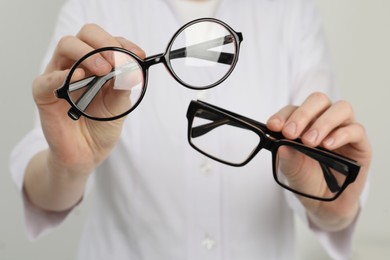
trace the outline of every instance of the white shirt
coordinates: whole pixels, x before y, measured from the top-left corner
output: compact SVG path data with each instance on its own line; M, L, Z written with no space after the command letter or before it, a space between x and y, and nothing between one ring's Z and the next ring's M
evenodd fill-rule
M214 17L216 8L220 0L168 0L173 7L176 12L176 14L180 17L182 22L185 23L200 17Z
M187 142L186 132L187 124L185 115L190 100L198 98L202 93L185 88L174 81L161 64L150 68L148 88L141 104L127 117L121 138L109 158L93 173L90 184L96 190L91 211L88 218L80 246L79 259L126 259L209 260L291 259L294 254L294 212L302 217L303 221L308 222L303 209L294 196L277 185L272 176L271 156L268 151L261 151L247 166L239 168L227 166L208 159L191 148ZM309 0L220 0L214 15L242 33L244 38L237 67L230 77L222 84L208 91L206 101L263 122L280 108L288 104L298 104L314 91L321 91L335 97L335 90L327 59L318 13ZM51 46L44 64L46 64L57 41L64 35L75 34L86 23L97 23L112 34L126 37L140 46L150 55L163 52L171 36L183 24L168 0L70 0L65 5L60 14ZM36 127L16 146L11 157L11 167L13 178L21 191L24 171L28 162L35 153L48 147L37 120ZM25 201L25 214L28 237L35 238L54 228L63 221L68 213L50 214L41 212ZM354 224L347 229L341 232L329 233L311 227L333 258L342 259L349 255Z

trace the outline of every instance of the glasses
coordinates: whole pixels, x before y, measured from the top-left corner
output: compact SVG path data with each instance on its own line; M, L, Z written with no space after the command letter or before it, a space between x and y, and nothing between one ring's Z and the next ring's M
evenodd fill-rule
M284 188L302 196L317 200L328 201L335 200L345 189L348 185L355 181L360 169L358 162L319 147L313 148L305 145L299 140L286 140L281 133L270 131L264 124L201 101L191 101L187 112L188 126L188 140L191 146L201 153L219 162L233 166L243 166L253 159L260 150L264 148L272 153L273 173L275 181ZM210 145L216 140L220 141L220 145ZM305 180L304 185L301 180ZM239 152L236 151L239 146Z
M241 32L236 32L229 26L220 20L209 18L202 18L187 23L176 32L170 41L164 53L147 57L143 60L131 52L123 48L109 47L97 49L87 54L75 63L70 70L69 74L60 88L55 91L55 95L59 98L65 99L71 106L68 112L68 116L77 121L81 115L91 119L105 121L118 119L128 114L138 106L144 96L147 87L149 67L162 62L175 80L187 88L198 90L211 88L221 83L231 74L238 60L240 43L243 39ZM95 73L88 68L91 63L107 67L107 72L103 74Z

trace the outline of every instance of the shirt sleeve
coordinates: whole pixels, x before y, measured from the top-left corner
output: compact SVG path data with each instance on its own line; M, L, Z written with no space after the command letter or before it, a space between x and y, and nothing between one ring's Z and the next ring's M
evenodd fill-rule
M298 217L313 233L329 256L333 259L338 260L350 259L352 252L352 242L354 233L360 216L360 212L364 206L366 200L368 195L369 186L367 183L360 198L360 211L350 225L343 229L339 231L326 231L318 227L313 223L310 220L307 215L304 207L299 201L297 197L292 193L288 191L285 191L286 199L287 197L288 204L293 210Z
M10 168L13 180L22 197L23 203L25 226L28 239L35 239L59 224L66 217L69 212L53 213L45 212L33 206L28 200L24 193L23 188L24 176L27 165L33 156L48 147L40 127L37 126L31 131L16 145L11 154L10 161Z
M35 239L46 233L57 226L62 223L71 210L56 213L52 212L46 212L39 209L29 202L24 193L23 186L25 171L30 160L39 152L49 147L47 143L40 125L38 113L35 114L35 124L32 130L23 138L16 145L12 151L10 157L10 166L11 176L15 184L21 195L23 202L25 228L28 239ZM42 64L42 72L51 57L57 42L62 36L71 34L74 35L83 23L83 9L80 3L84 1L77 1L71 0L62 5L52 40ZM87 186L87 193L92 183L92 177Z
M43 134L42 130L39 126L39 120L37 120L36 125L14 148L11 153L10 160L10 166L11 176L17 188L21 195L24 215L25 229L28 238L32 240L40 237L61 224L65 220L68 215L78 204L69 210L61 212L50 212L44 211L34 206L28 199L24 192L23 186L25 171L30 160L39 152L47 148L48 146ZM88 194L92 188L94 180L92 173L88 181L85 194Z
M333 259L337 260L350 259L352 252L352 245L351 240L352 242L354 232L360 215L360 211L351 224L347 227L339 231L335 232L328 232L323 230L319 228L309 221L309 226L319 240L321 244L326 250L329 256Z
M289 1L290 5L287 8L285 16L287 20L284 33L284 39L290 47L292 76L292 83L291 104L296 105L300 105L312 92L321 92L327 94L333 101L341 96L335 84L335 78L331 64L330 53L329 53L322 26L321 15L314 3L310 0L303 0L301 1ZM301 220L306 224L319 240L320 243L332 259L347 259L351 256L353 235L359 218L359 214L351 224L346 228L337 232L330 232L323 230L311 223L307 216L304 208L297 198L289 192L286 193L288 203ZM368 192L367 184L361 198L361 209Z

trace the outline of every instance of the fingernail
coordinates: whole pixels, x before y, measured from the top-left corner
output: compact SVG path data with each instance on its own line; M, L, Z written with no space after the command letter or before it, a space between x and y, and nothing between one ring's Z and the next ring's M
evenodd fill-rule
M335 140L335 138L331 137L327 138L324 142L325 146L332 146L334 144Z
M297 128L296 124L293 122L292 122L288 124L285 129L286 132L291 135L295 135Z
M311 143L315 144L313 143L315 143L318 136L318 131L316 130L312 130L306 134L305 133L305 137L304 138Z

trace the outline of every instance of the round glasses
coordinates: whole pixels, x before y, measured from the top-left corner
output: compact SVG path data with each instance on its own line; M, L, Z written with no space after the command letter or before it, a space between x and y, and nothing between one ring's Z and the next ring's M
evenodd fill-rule
M138 106L146 91L149 67L159 63L163 63L175 80L187 88L198 90L211 88L219 84L229 76L237 63L240 44L243 39L242 34L235 31L225 23L219 20L211 18L202 18L187 23L176 32L170 41L164 53L147 57L143 60L128 50L116 47L108 47L97 49L85 55L73 65L63 85L55 91L56 97L65 99L71 106L68 112L69 117L75 120L79 119L81 115L91 119L105 121L118 119L128 114ZM98 64L100 72L92 71L91 67L96 68ZM96 66L87 66L94 63Z

